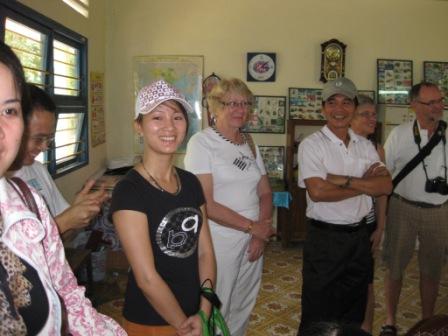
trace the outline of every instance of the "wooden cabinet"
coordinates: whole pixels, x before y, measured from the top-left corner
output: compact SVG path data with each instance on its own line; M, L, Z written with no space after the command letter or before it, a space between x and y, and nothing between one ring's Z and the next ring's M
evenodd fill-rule
M306 235L305 216L306 218L306 193L304 189L298 187L297 152L300 141L305 137L320 129L325 124L325 120L309 120L295 119L287 121L287 138L286 161L286 183L287 190L291 193L292 199L289 209L282 209L283 213L282 230L281 236L282 240L282 244L285 248L289 243L303 241Z

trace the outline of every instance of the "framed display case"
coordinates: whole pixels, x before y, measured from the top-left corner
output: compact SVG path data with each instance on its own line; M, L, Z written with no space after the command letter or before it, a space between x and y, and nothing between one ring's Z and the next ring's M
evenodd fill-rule
M298 165L297 154L300 143L305 137L320 129L326 123L325 120L303 120L298 119L294 120L288 120L287 125L287 137L286 160L286 178L287 190L291 193L292 199L289 210L286 213L286 219L281 229L282 246L288 246L290 242L299 241L303 241L306 236L306 190L298 187Z
M285 146L259 146L260 153L263 159L268 176L273 190L284 190L285 180Z
M289 119L319 120L323 120L324 116L321 114L322 100L322 90L313 88L289 88L289 93L288 97L289 103Z
M410 60L379 59L378 59L377 60L377 88L378 104L396 105L409 105L408 93L413 84L413 62Z
M254 96L254 107L250 119L243 129L244 131L252 133L278 133L282 134L285 133L286 100L286 96Z
M446 110L448 107L448 62L443 62L425 61L423 62L424 74L424 80L436 84L441 89L444 96L444 105Z

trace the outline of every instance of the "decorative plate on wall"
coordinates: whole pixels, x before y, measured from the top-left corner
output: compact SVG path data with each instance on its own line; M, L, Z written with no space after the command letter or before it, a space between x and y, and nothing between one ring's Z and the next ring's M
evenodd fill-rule
M247 53L247 81L258 82L274 82L276 73L276 53L255 52Z

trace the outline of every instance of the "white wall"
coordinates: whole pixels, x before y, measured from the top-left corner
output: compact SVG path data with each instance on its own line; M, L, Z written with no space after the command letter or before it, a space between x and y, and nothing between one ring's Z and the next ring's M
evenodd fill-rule
M88 60L89 74L91 71L106 72L105 61L106 17L105 12L106 0L96 0L90 1L90 17L87 19L73 10L60 0L21 0L21 2L48 17L70 29L84 36L88 39ZM67 199L72 200L75 193L79 190L86 179L91 175L104 166L106 158L106 145L104 144L92 148L90 145L90 160L89 165L69 174L57 179L56 182ZM89 116L89 126L90 124L90 114ZM90 129L89 131L89 141L90 139Z
M410 59L414 61L414 81L422 79L422 61L427 60L448 61L448 46L446 35L448 28L448 2L432 0L231 0L221 1L199 0L186 1L172 0L110 0L108 8L107 55L108 108L107 129L110 134L120 134L120 141L108 141L107 148L109 157L128 155L133 152L131 115L133 108L132 57L138 55L205 55L205 77L213 72L225 77L233 76L245 79L246 53L253 51L277 52L277 78L275 83L248 83L254 94L287 95L289 87L322 87L318 80L320 68L320 44L334 37L347 44L346 63L346 76L354 80L360 89L376 90L376 58ZM285 145L285 135L256 134L255 139L259 144L272 145Z
M89 71L106 71L106 116L107 144L91 149L89 166L61 178L57 182L66 196L70 198L85 178L100 168L107 156L111 158L133 154L132 113L133 109L132 58L138 55L205 55L205 77L212 72L224 77L237 77L245 79L246 53L253 51L268 51L277 53L277 80L273 83L248 83L254 94L277 95L287 95L289 87L322 87L318 80L320 68L320 43L335 37L347 45L346 76L354 80L360 89L376 90L376 58L410 59L414 61L414 82L422 79L422 64L423 60L448 61L448 45L446 37L448 30L448 2L440 0L229 0L223 1L201 0L90 0L90 18L86 19L70 9L60 0L20 0L25 4L89 38ZM255 139L260 145L285 145L285 135L255 134Z

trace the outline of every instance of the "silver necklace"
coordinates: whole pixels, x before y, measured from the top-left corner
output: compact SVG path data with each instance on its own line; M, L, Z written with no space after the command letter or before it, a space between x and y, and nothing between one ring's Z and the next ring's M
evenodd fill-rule
M172 194L171 193L164 189L157 181L148 171L143 163L143 162L141 163L144 170L148 176L150 182L157 187L160 191L169 193ZM181 186L178 174L177 173L176 169L174 169L174 174L176 181L176 190L173 194L172 192L173 195L177 195L180 192Z

